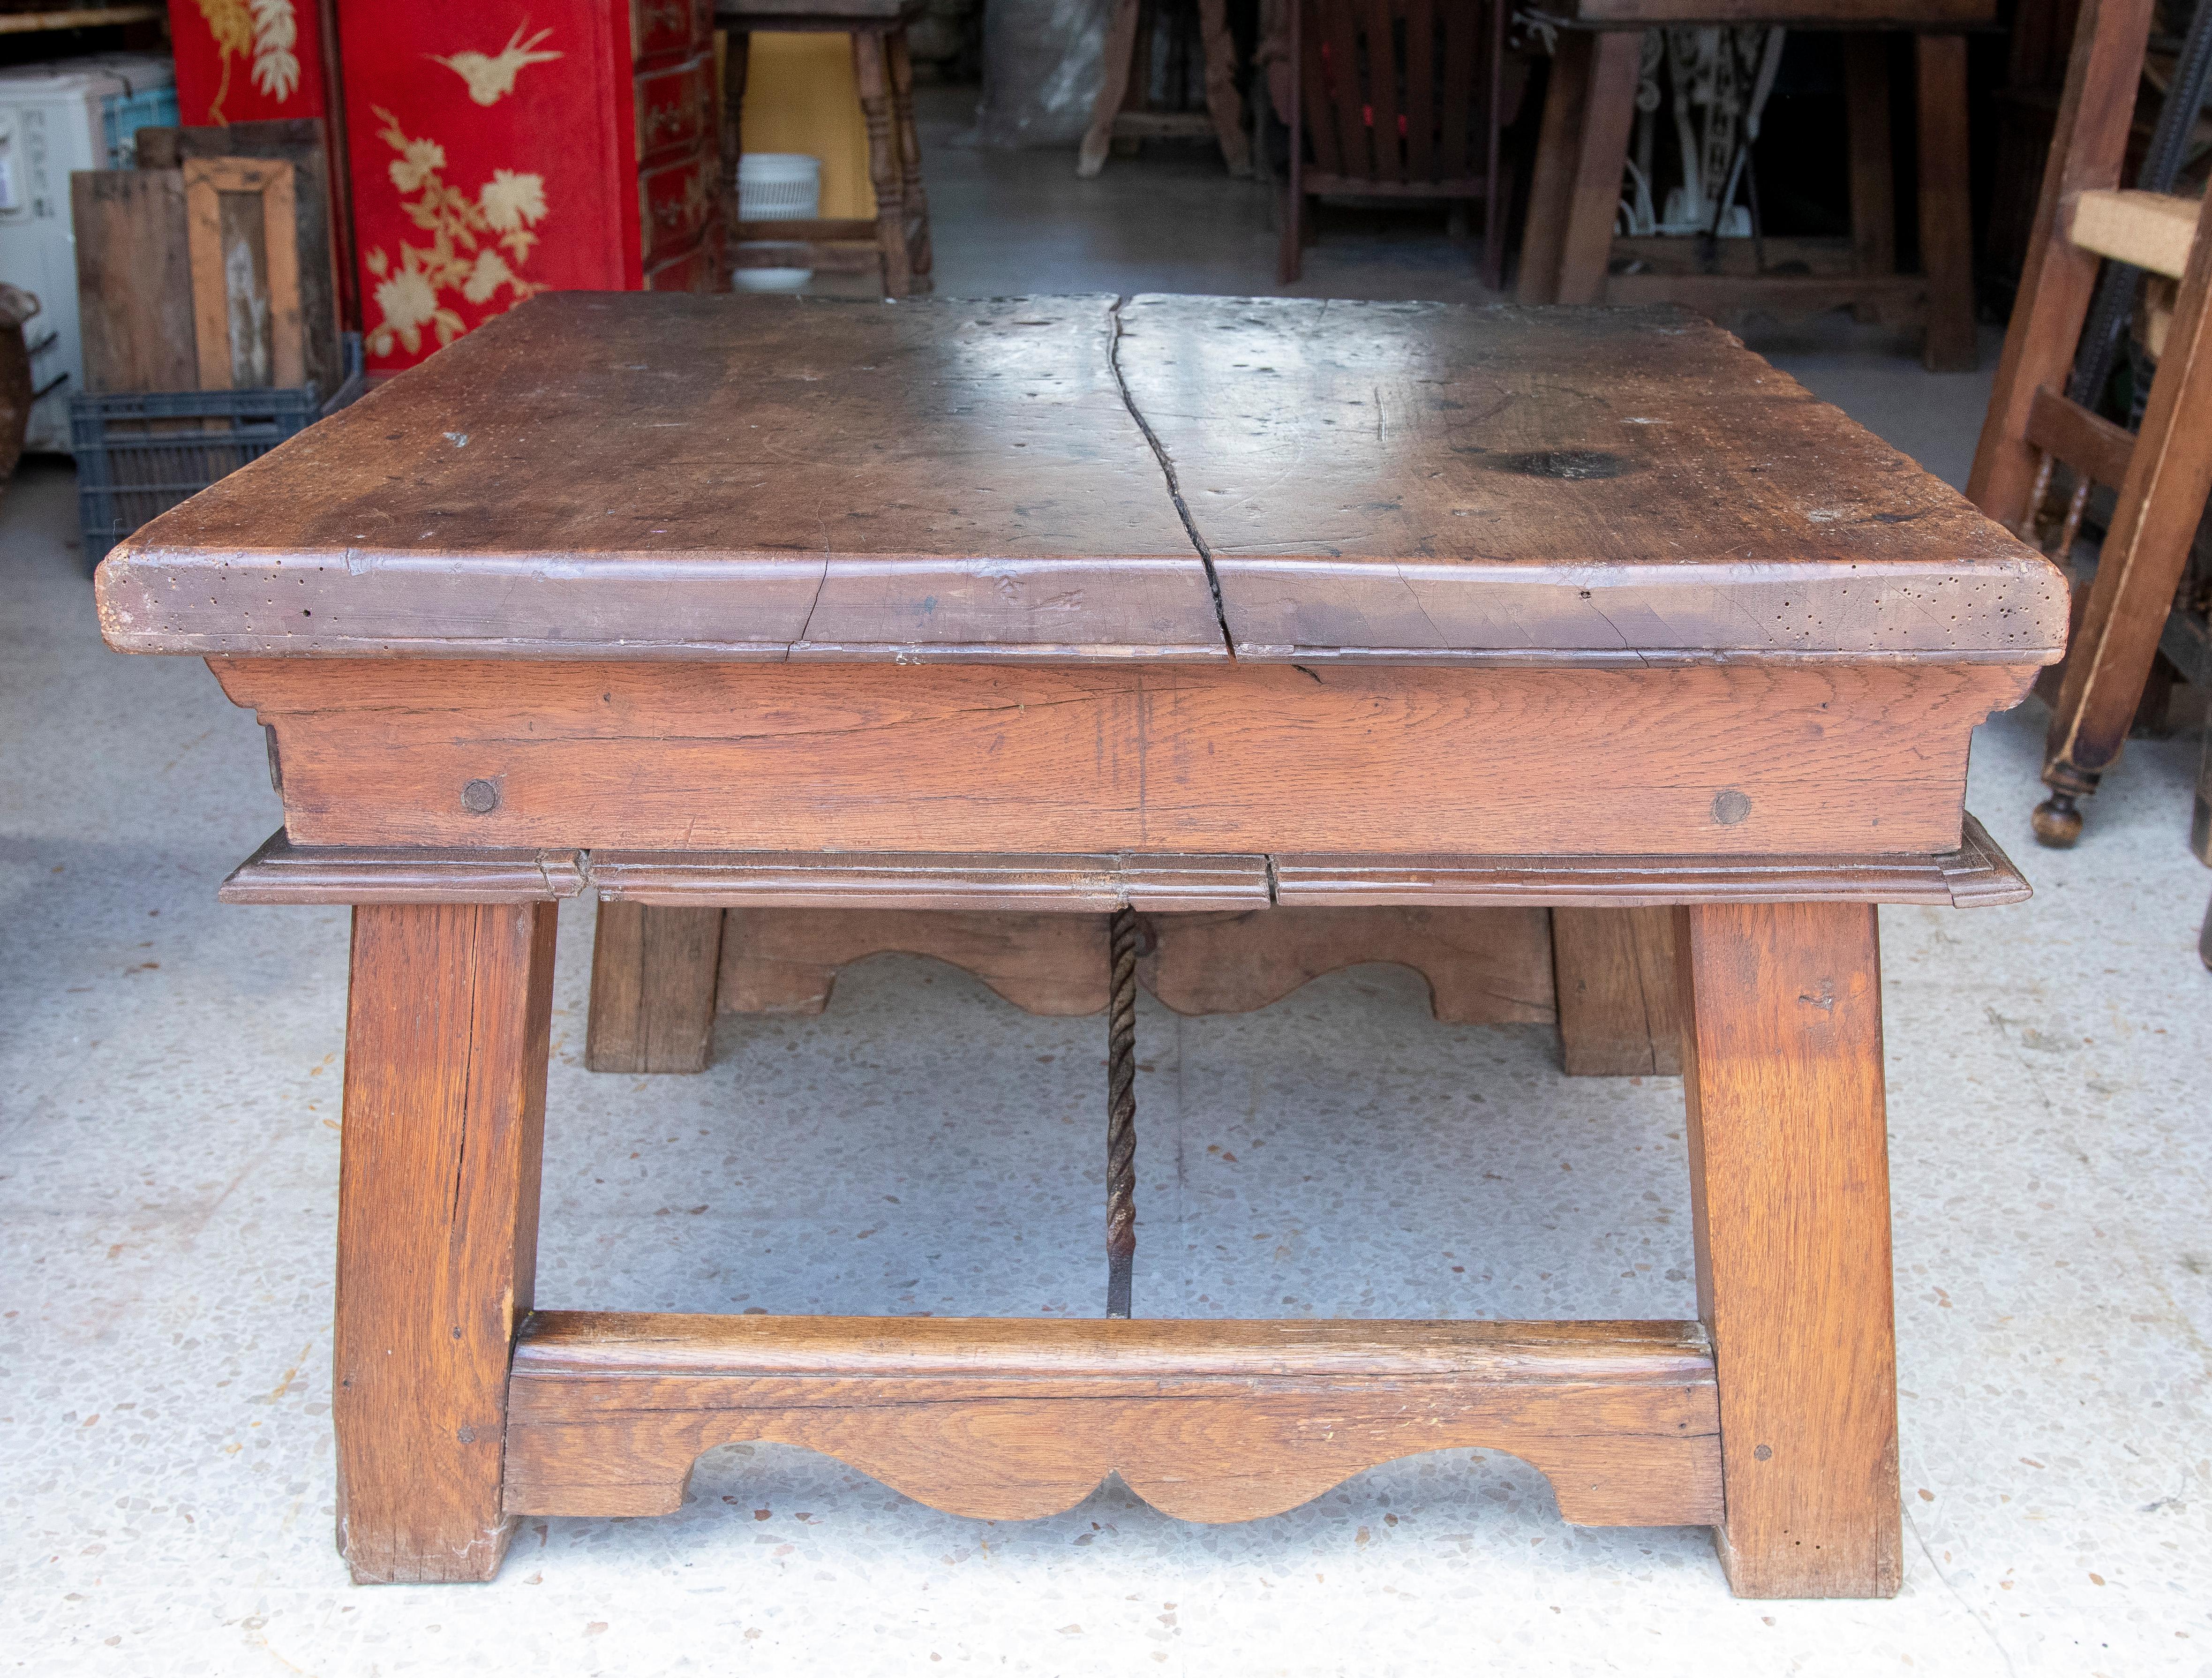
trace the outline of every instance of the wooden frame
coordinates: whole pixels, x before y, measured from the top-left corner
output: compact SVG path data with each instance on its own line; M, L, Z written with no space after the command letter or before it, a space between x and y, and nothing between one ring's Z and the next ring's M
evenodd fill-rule
M206 390L299 386L307 376L295 204L294 165L285 161L190 158L183 165L199 381ZM234 204L239 198L252 201L250 211ZM266 330L265 356L259 339Z
M1851 306L1863 317L1925 327L1923 360L1930 371L1969 371L1976 363L1966 149L1966 43L1956 27L1990 20L1987 0L1924 0L1918 5L1861 6L1846 0L1760 0L1720 7L1702 0L1582 0L1565 8L1546 100L1516 284L1521 303L1680 303L1723 321L1762 309L1790 319ZM1851 30L1844 68L1851 94L1850 131L1852 272L1750 275L1724 272L1610 275L1615 215L1632 122L1643 27L1696 22L1771 23ZM1866 120L1870 111L1886 112L1889 72L1879 43L1866 33L1888 28L1913 31L1922 274L1895 274L1887 124Z

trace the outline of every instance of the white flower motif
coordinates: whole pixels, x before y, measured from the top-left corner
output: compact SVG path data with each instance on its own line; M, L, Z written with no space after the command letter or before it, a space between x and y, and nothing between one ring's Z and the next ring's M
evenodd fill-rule
M463 296L471 303L482 304L489 301L501 284L516 286L516 277L507 264L496 250L488 247L478 252L471 272L462 289Z
M419 189L428 179L443 169L447 161L443 148L433 140L414 139L406 143L402 157L389 166L390 177L402 193L410 193Z
M547 212L544 178L536 173L519 173L501 168L495 170L493 178L479 189L478 205L491 229L502 233L514 232L543 218Z
M438 312L436 291L426 276L409 267L390 276L376 287L374 297L385 319L375 334L388 342L394 333L410 352L420 346L422 326L433 320Z
M288 99L299 85L300 66L293 50L297 43L296 21L293 0L249 0L253 22L253 59L251 77L265 95L280 101Z

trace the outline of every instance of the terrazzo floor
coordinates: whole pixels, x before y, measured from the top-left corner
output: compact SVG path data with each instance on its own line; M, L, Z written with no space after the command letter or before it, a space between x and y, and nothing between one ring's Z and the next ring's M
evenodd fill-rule
M2032 703L1981 731L1969 799L2039 888L2020 909L1882 911L1907 1544L1905 1590L1887 1603L1731 1600L1703 1530L1569 1529L1540 1475L1498 1453L1447 1450L1374 1469L1291 1514L1231 1528L1176 1523L1110 1483L1060 1517L999 1524L938 1515L829 1460L775 1446L711 1452L675 1517L532 1521L490 1586L353 1589L333 1548L329 1328L346 935L342 910L218 908L215 883L278 823L258 731L195 662L113 657L96 640L66 471L33 463L0 502L0 1670L155 1675L840 1671L2126 1675L2212 1673L2212 1444L2206 1377L2212 1324L2212 981L2192 949L2211 877L2185 848L2193 740L2132 744L2075 853L2040 852L2027 836L2043 717ZM725 1020L702 1078L611 1079L580 1067L591 906L562 911L538 1303L674 1310L1087 1315L1098 1310L1102 1024L1026 1017L954 970L891 956L850 970L819 1019ZM1334 975L1256 1015L1202 1020L1141 1012L1139 1311L1147 1315L1680 1316L1693 1313L1680 1082L1564 1079L1548 1029L1440 1026L1411 973L1373 966ZM1773 344L1784 363L1948 477L1962 474L1987 379L1928 380L1889 345L1821 328Z

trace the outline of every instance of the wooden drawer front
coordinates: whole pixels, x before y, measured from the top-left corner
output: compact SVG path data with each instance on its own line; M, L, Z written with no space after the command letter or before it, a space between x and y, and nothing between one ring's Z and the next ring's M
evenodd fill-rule
M632 46L633 66L641 70L652 64L712 50L713 0L631 0Z
M640 176L643 261L648 267L696 244L708 223L714 203L715 189L711 155L702 152L647 168Z
M673 67L641 72L635 78L636 151L641 164L689 154L714 134L714 60L707 52Z
M718 242L710 227L696 246L646 270L642 286L645 290L706 294L716 290L713 249Z

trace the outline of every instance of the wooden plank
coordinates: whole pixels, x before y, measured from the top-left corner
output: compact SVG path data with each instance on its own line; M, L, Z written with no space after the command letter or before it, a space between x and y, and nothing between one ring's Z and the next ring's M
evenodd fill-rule
M719 1444L766 1438L822 1451L931 1506L975 1519L1031 1519L1072 1507L1112 1471L1163 1513L1197 1522L1244 1520L1297 1506L1364 1468L1410 1454L1461 1445L1518 1454L1548 1475L1568 1521L1593 1525L1707 1523L1719 1519L1710 1355L1695 1324L996 1320L676 1316L546 1311L533 1316L518 1348L510 1391L507 1507L515 1514L654 1515L676 1510L696 1455Z
M1337 9L1354 14L1364 27L1367 73L1364 118L1369 125L1376 180L1403 184L1407 180L1404 149L1400 132L1399 61L1393 30L1394 0L1337 0Z
M1394 647L1424 659L1469 647L1633 648L1639 660L1690 641L1741 647L1760 626L1805 646L1839 647L1847 626L1894 653L1961 645L2000 576L2025 586L1997 634L2058 645L2065 591L2054 568L1937 482L1711 326L1668 312L1488 311L1446 336L1429 307L1250 299L1229 312L1208 300L1140 296L1122 309L1121 368L1133 399L1175 465L1182 501L1211 558L1238 658L1308 660ZM1935 629L1923 583L1885 589L1908 556L1943 566L1966 611ZM1561 583L1557 616L1532 597L1539 578ZM1819 581L1832 556L1835 592Z
M2126 739L2212 487L2212 198L2199 204L2196 235L2187 271L2179 288L2172 325L2090 588L2080 632L2071 646L2045 745L2045 779L2056 791L2084 793L2118 757Z
M1347 168L1346 148L1340 143L1334 104L1330 96L1328 62L1324 57L1322 16L1325 6L1317 0L1293 0L1292 27L1302 32L1297 68L1304 121L1318 168L1328 173L1344 173Z
M1138 980L1163 1004L1182 1015L1240 1013L1266 1006L1325 974L1372 962L1411 967L1428 982L1434 1018L1452 1024L1549 1023L1555 1016L1547 915L1540 908L1442 909L1389 907L1294 907L1212 915L1148 915L1141 923L1152 942L1138 964Z
M86 390L91 392L190 390L198 387L198 364L184 188L179 173L133 169L75 173L70 180Z
M1955 848L1969 730L2025 693L2033 666L1825 664L1575 670L1389 665L1224 667L434 663L297 660L223 661L218 672L234 700L255 705L280 742L288 830L296 843L641 849L1209 853L1461 852L1478 836L1485 854L1747 855L1923 854ZM464 789L480 781L499 788L492 809L469 808Z
M1432 183L1446 174L1460 175L1468 173L1465 160L1468 110L1465 98L1455 103L1442 90L1437 58L1439 33L1433 0L1400 0L1404 31L1407 135L1407 177L1411 183ZM1440 137L1448 156L1456 155L1461 161L1455 169L1439 169L1437 159ZM1455 129L1459 134L1457 154L1453 154L1450 135ZM1446 16L1458 16L1464 9L1449 5ZM1449 81L1450 59L1447 57L1445 79ZM1465 32L1468 26L1463 21L1457 27Z
M300 385L306 379L291 164L229 159L187 159L183 165L199 386L210 390Z
M679 873L669 856L598 852L296 846L280 830L223 884L222 901L245 903L556 901L594 885L605 898L693 906L720 903L824 910L907 909L1093 913L1126 905L1159 914L1245 909L1271 900L1290 906L1405 905L1441 909L1598 903L1620 907L1698 901L1869 901L1974 907L2025 901L2027 883L1969 813L1958 851L1929 855L1715 857L1703 856L1314 855L1247 856L973 854L956 860L914 854L687 853Z
M104 27L155 21L166 16L163 7L149 4L117 4L21 12L0 13L0 35Z
M1977 363L1972 271L1973 236L1969 176L1970 119L1966 41L1963 35L1923 33L1915 36L1917 123L1916 144L1920 246L1928 298L1923 363L1932 372L1969 372Z
M217 896L224 903L507 903L555 901L580 894L586 882L581 854L570 850L475 848L442 849L419 847L322 848L295 847L281 828L224 881Z
M1717 1545L1734 1590L1743 1596L1890 1596L1900 1587L1902 1571L1889 1209L1876 913L1870 905L1695 905L1674 911L1680 994L1689 1014L1684 1051L1700 1316L1712 1333L1719 1389L1726 1516Z
M2064 388L2098 272L2099 260L2062 237L2066 218L2081 192L2116 187L2129 137L2144 47L2153 10L2151 0L2081 0L2066 82L2057 116L2026 262L1966 490L1967 497L1999 525L2015 528L2024 517L2040 459L2024 435L2028 410L2039 387Z
M719 995L724 1012L816 1015L828 1005L840 970L874 955L892 952L928 957L961 968L1019 1008L1044 1016L1081 1016L1101 1012L1109 1001L1107 920L1103 914L927 910L884 907L869 909L757 908L729 909L725 915Z
M660 907L602 899L597 916L585 1059L590 1071L644 1073L703 1072L708 1063L724 916L717 909Z
M1887 276L1895 273L1895 210L1892 154L1888 40L1879 33L1855 32L1843 36L1850 212L1855 270L1864 276ZM1770 252L1778 241L1768 240Z
M1121 110L1128 94L1132 57L1136 49L1140 0L1117 0L1108 28L1102 61L1102 82L1094 105L1092 120L1079 148L1078 174L1079 178L1094 178L1103 168L1112 142L1116 116Z
M602 848L591 857L591 880L604 899L664 905L804 906L817 909L1018 909L1044 908L1063 912L1103 911L1122 907L1173 911L1238 909L1267 903L1269 892L1266 859L1261 856L1105 854L1048 856L907 852L875 855L853 853L636 852Z
M131 650L728 660L1223 660L1222 619L1182 508L1211 558L1240 659L1586 656L1629 664L1662 654L2051 657L2063 635L2064 581L2048 562L1722 331L1667 311L1474 311L1443 305L1152 297L860 308L824 301L566 293L532 299L447 348L364 409L337 414L145 528L109 557L99 581L105 632ZM1173 468L1180 506L1132 405Z
M356 1583L485 1580L495 1575L514 1523L501 1504L510 1347L532 1298L556 920L550 904L370 906L356 909L347 1029L331 1421L337 1438L337 1539Z
M1672 1075L1681 1071L1680 1022L1670 909L1560 907L1552 910L1553 940L1565 1071L1573 1076Z
M1516 296L1523 306L1559 303L1560 270L1580 167L1580 152L1599 36L1588 31L1563 32L1548 64L1529 200L1525 215Z
M1605 33L1595 37L1571 192L1565 211L1555 301L1570 306L1606 302L1612 234L1619 210L1627 145L1634 116L1634 98L1640 78L1640 37L1631 33Z
M2075 247L2177 279L2184 275L2194 238L2200 206L2199 200L2173 195L2130 190L2088 190L2077 195L2067 234Z
M1617 275L1608 282L1607 298L1623 305L1680 304L1723 325L1759 313L1785 319L1809 319L1840 307L1851 307L1890 325L1917 324L1928 318L1928 281L1920 275L1838 273L1739 275L1658 272Z
M2044 386L2034 392L2027 413L2026 436L2032 445L2058 458L2094 482L2116 488L2125 483L2136 441L2136 435Z
M1582 27L1621 30L1683 25L1777 24L1794 27L1861 30L1954 30L1990 25L1996 21L1996 0L1560 0L1555 16Z
M239 123L216 127L185 127L159 131L174 138L165 148L178 168L188 159L243 158L290 163L304 378L327 397L346 379L342 344L339 298L345 287L338 271L344 233L331 207L333 175L323 119L312 118ZM149 131L141 130L139 167L147 167L144 148Z

